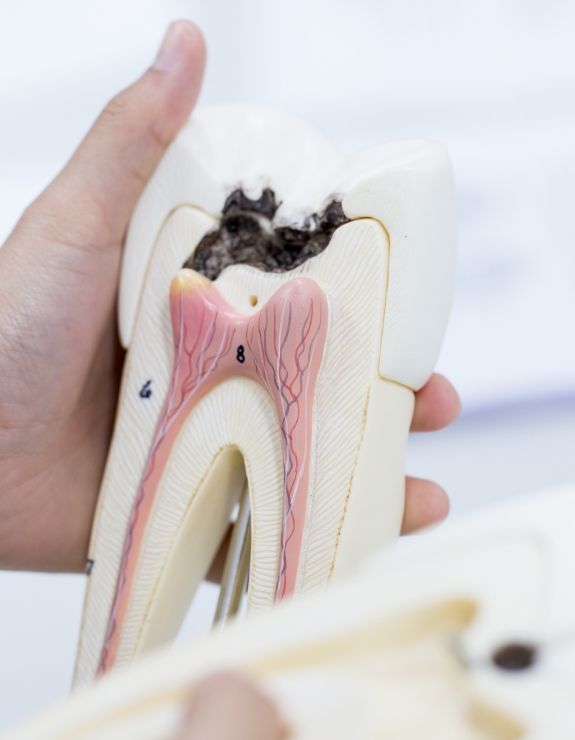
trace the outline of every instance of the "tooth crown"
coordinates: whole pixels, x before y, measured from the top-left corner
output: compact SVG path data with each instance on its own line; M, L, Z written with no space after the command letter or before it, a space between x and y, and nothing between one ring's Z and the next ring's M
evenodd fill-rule
M247 192L257 195L265 187L271 187L283 202L276 217L279 223L300 223L308 213L319 210L326 198L333 194L343 196L342 205L348 218L370 217L382 223L390 238L390 267L380 363L381 376L417 390L429 379L439 354L451 304L455 262L455 223L453 173L447 153L439 143L420 140L392 142L344 158L322 137L300 121L271 110L238 105L209 107L195 114L168 151L137 206L128 235L125 252L120 295L120 334L125 347L129 344L146 263L162 223L176 204L193 204L217 219L229 190L241 183Z
M214 105L196 112L169 148L136 206L127 236L121 280L119 318L121 340L125 347L129 346L147 262L162 225L175 205L192 205L217 218L230 191L240 183L247 194L258 196L263 187L270 186L285 204L278 209L277 220L298 221L319 207L333 186L340 157L325 139L302 122L273 110L240 105Z

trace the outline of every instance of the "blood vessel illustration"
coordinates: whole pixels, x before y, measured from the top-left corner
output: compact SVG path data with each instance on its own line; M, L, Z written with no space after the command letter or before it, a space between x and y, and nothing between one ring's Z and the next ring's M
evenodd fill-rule
M196 404L215 386L233 376L247 377L261 384L273 400L281 433L284 473L282 530L276 589L276 601L294 592L302 538L309 485L314 391L327 336L329 315L327 298L315 280L302 277L289 281L280 288L258 312L248 316L237 311L226 302L212 282L196 272L184 269L171 283L170 302L174 347L174 361L171 381L130 516L98 671L104 673L114 662L146 527L162 475L173 445L185 420Z

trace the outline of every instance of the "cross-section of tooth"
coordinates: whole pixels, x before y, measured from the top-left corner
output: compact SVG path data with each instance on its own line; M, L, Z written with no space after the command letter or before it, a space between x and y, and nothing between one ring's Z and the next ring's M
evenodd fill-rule
M403 509L405 440L413 409L413 393L431 374L446 318L453 253L449 164L438 146L418 143L345 161L305 126L272 113L242 108L218 108L199 115L172 146L146 190L135 213L126 247L120 298L121 338L129 345L114 436L100 496L89 555L91 565L75 677L79 683L173 637L223 537L247 474L252 515L252 543L248 600L250 610L263 610L286 596L319 588L398 535ZM409 248L406 259L394 254ZM420 287L422 305L412 285ZM434 285L424 285L425 272Z

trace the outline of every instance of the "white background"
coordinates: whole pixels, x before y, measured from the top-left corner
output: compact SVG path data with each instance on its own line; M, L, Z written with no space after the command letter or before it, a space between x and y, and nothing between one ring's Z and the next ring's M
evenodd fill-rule
M201 103L236 100L270 103L308 119L346 151L393 137L425 136L442 140L451 151L457 179L460 253L453 316L439 366L460 388L465 414L453 428L438 434L413 437L409 450L410 472L438 479L449 489L456 513L488 501L551 484L575 480L575 2L520 0L471 2L451 0L218 0L135 0L91 2L14 0L0 4L0 241L9 231L21 210L56 173L106 100L150 63L168 21L179 16L194 18L204 28L209 48L209 65ZM82 577L0 573L0 727L67 692L75 646L83 587ZM186 634L206 628L213 595L205 589L184 630Z

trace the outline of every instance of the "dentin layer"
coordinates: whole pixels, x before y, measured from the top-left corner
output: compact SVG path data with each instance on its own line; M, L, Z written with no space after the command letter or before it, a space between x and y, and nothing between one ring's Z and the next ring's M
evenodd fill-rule
M273 400L281 433L284 472L283 513L276 601L294 592L308 498L313 399L327 334L328 306L325 295L316 282L304 277L291 280L276 291L259 312L251 316L241 314L228 304L211 282L194 271L182 270L172 283L170 301L174 346L174 363L171 381L130 517L98 672L103 672L113 664L137 566L145 528L152 509L156 492L173 445L187 416L198 402L215 386L232 376L244 376L261 384Z

